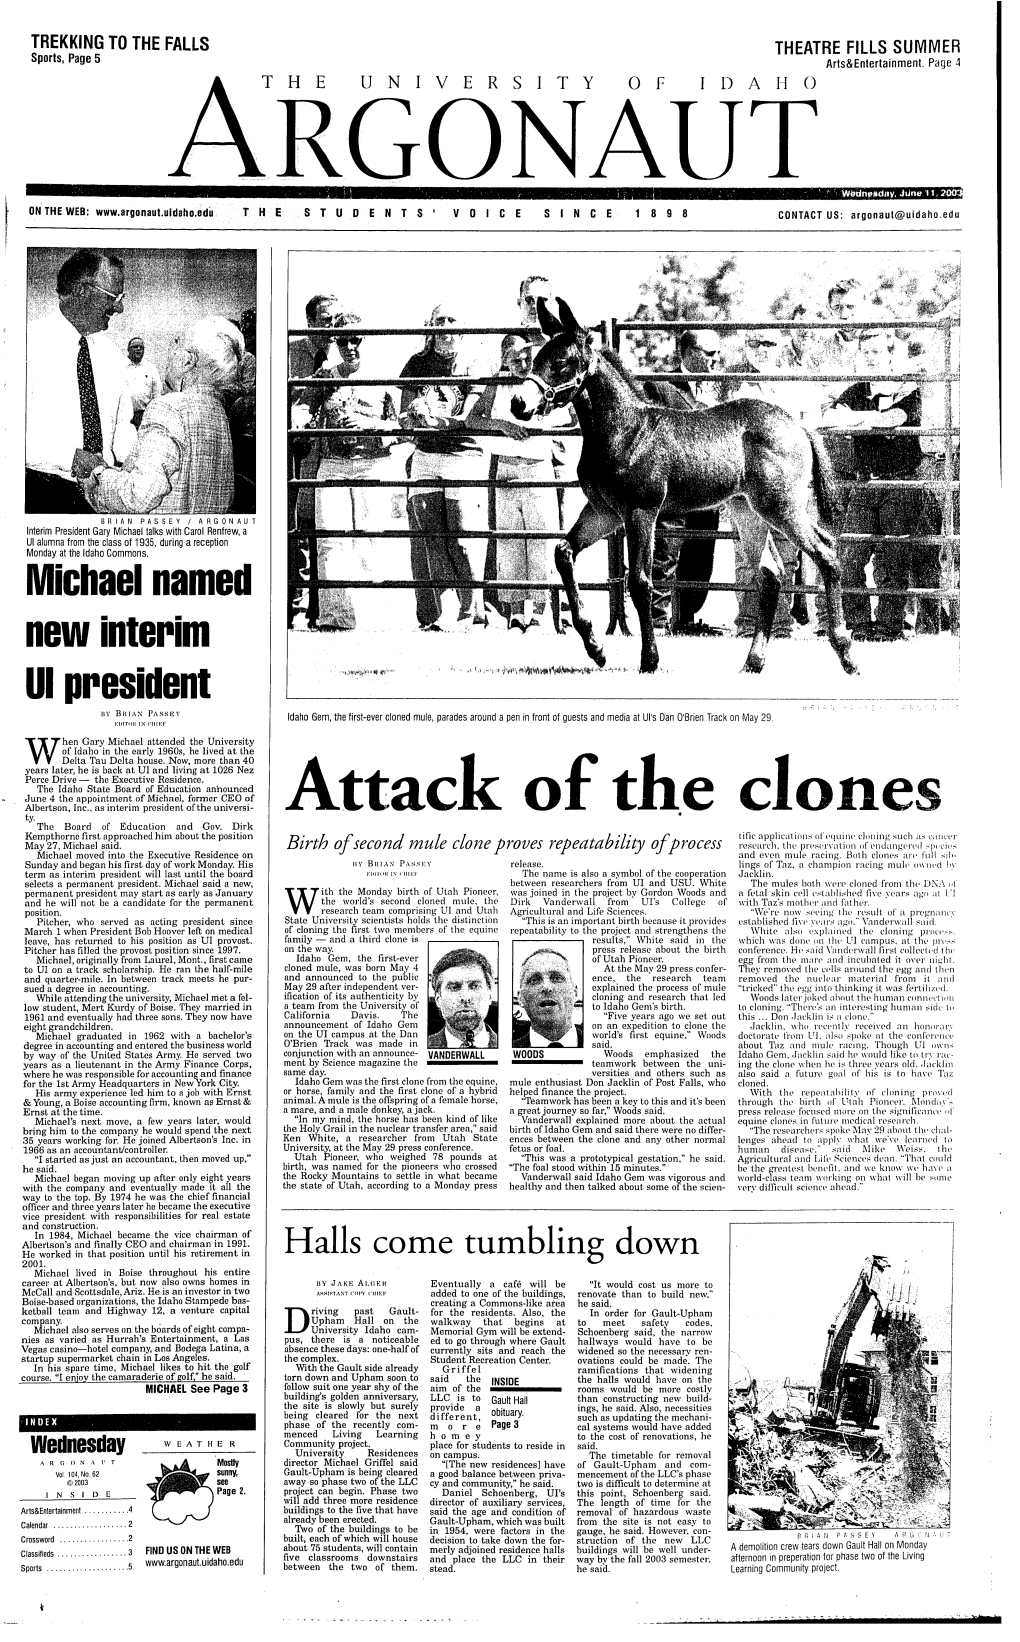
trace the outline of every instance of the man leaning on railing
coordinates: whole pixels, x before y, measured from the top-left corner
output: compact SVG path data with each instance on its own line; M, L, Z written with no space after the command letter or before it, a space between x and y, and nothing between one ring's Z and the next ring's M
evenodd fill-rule
M899 484L882 481L917 481L925 476L926 461L919 437L885 437L886 429L923 426L922 392L919 382L895 380L905 374L909 364L906 334L889 329L866 329L858 339L861 379L849 385L822 418L824 424L852 430L853 463L858 481L846 511L842 559L844 612L855 638L894 641L939 629L939 600L904 596L903 587L939 588L939 548L927 542L912 543L909 537L937 535L941 528L941 513L935 492L917 483ZM873 621L870 596L865 593L867 565L873 560L874 581L879 594ZM862 536L888 540L852 540Z

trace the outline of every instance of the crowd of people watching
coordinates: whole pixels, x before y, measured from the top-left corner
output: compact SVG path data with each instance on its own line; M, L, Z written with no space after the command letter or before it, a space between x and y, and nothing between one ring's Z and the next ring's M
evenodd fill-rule
M236 322L216 313L199 319L170 345L166 357L155 367L142 334L131 336L123 353L107 330L112 318L123 313L129 301L129 265L113 252L83 249L69 256L56 274L56 300L50 313L29 325L27 337L26 512L39 513L195 514L255 511L255 310L248 310Z
M329 583L318 592L317 627L351 630L357 623L348 583L397 579L394 533L406 520L418 627L427 633L482 627L497 619L521 634L541 625L546 617L553 545L584 504L574 482L580 447L576 415L569 405L526 428L510 414L514 382L526 376L543 339L537 317L538 299L555 300L549 280L533 273L519 284L517 326L501 337L498 367L483 359L488 338L461 334L451 302L436 303L426 323L424 345L409 357L390 388L360 385L363 321L332 294L315 294L306 305L307 326L326 334L294 338L290 356L291 412L293 475L316 484L297 485L293 519L299 532L315 524L316 579ZM777 404L805 426L820 430L839 483L845 613L857 639L892 640L954 628L958 551L941 536L947 520L957 534L957 434L947 435L944 330L907 328L854 278L832 285L824 312L811 316L802 308L769 323L683 329L676 338L669 402L695 415L731 397L755 397ZM686 516L683 532L658 531L653 570L653 611L658 632L696 631L713 572L716 531L733 533L736 634L755 631L757 566L770 537L786 574L773 636L789 636L796 621L824 628L823 601L814 596L813 568L738 497L721 509ZM958 389L952 384L950 418L957 423ZM958 318L955 302L932 317Z

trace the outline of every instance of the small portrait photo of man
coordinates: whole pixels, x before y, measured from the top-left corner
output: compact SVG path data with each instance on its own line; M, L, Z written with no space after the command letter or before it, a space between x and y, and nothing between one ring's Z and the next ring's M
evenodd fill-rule
M515 981L512 1034L513 1059L516 1063L553 1059L560 1064L581 1061L584 1044L583 1009L583 941L573 940L545 943L515 940L513 944L513 966Z
M489 941L466 944L432 941L428 947L428 968L427 1050L429 1062L496 1062L498 1006L497 999L498 943Z

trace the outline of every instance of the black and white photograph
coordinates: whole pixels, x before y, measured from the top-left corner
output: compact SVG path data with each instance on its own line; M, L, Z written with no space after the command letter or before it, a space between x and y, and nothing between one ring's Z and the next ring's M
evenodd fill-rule
M724 6L492 13L468 0L320 9L77 7L9 13L5 325L5 420L27 474L13 501L5 853L16 875L6 936L5 1370L11 1516L0 1583L17 1640L136 1637L173 1603L206 1633L361 1642L644 1642L839 1626L845 1633L1005 1624L1010 1496L1008 1149L1001 1140L1014 1075L1016 762L1002 753L1017 669L985 606L1009 599L1014 221L1007 188L1020 12L993 0L914 7Z
M960 259L956 252L856 251L834 254L773 251L479 253L453 250L440 254L291 252L288 291L288 693L292 698L424 690L581 696L652 687L683 695L769 689L792 695L955 697L958 688Z
M25 512L32 515L180 515L253 514L256 501L256 255L254 250L126 248L28 248L27 259Z
M514 939L512 946L514 981L512 1038L514 1064L550 1061L560 1064L581 1064L584 1050L584 942L578 939L542 941Z
M795 1224L735 1223L731 1227L728 1525L731 1532L818 1529L948 1528L952 1368L952 1225L945 1223L839 1223L810 1221Z
M467 939L461 942L435 941L428 943L428 976L426 1018L426 1048L429 1063L467 1063L496 1064L498 1046L498 942Z

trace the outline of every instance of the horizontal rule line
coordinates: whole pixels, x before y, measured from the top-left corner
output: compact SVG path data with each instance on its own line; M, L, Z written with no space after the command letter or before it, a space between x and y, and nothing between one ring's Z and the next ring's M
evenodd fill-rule
M957 187L902 186L867 188L775 188L626 186L586 187L449 187L439 186L367 187L363 186L247 184L223 185L120 185L105 183L27 183L27 197L92 196L99 198L136 198L204 200L248 199L255 200L404 201L419 203L430 201L582 201L592 203L619 201L665 202L678 201L825 201L850 204L871 201L962 199L962 191Z

